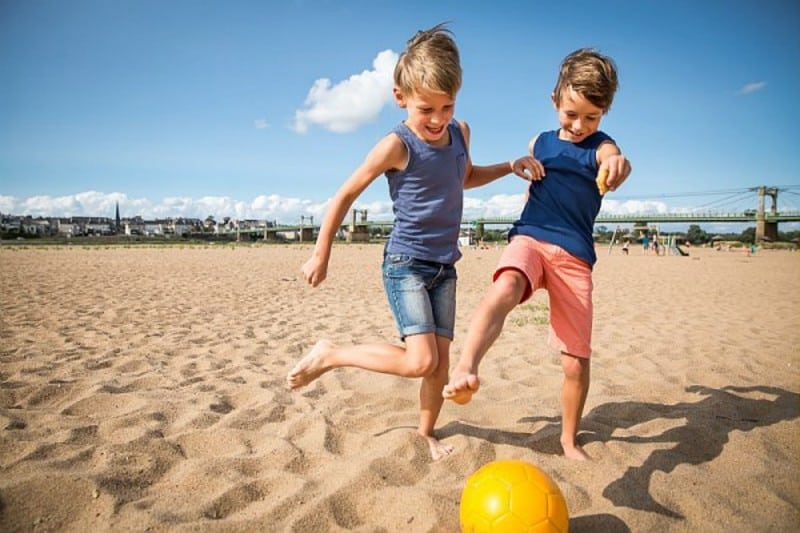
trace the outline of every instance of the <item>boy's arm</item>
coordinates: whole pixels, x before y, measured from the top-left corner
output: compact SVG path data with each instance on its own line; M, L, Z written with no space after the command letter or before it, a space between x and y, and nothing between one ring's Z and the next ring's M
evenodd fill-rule
M468 160L466 173L464 183L464 188L469 189L479 187L489 183L512 172L512 162L507 162L486 166L481 166L473 165Z
M597 149L598 175L602 174L605 170L609 171L605 181L608 190L615 191L627 179L630 174L632 169L629 161L621 152L618 146L612 142L605 142Z
M531 175L536 174L533 170L533 163L521 158L515 161L504 162L486 166L481 166L473 165L469 153L470 130L467 122L458 121L467 146L467 158L464 182L464 189L470 189L485 185L512 172L526 179L531 179Z
M327 276L327 268L330 257L332 244L336 234L352 204L364 190L368 186L381 174L393 168L403 168L407 161L407 154L405 144L394 134L389 134L376 144L368 154L363 162L336 192L327 209L323 219L312 255L304 264L301 269L305 280L314 288L324 281Z

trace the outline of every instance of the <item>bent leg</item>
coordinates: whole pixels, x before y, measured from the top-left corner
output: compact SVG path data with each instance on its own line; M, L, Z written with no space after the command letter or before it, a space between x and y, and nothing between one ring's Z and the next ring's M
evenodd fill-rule
M484 355L500 335L507 315L519 302L529 288L528 278L517 269L507 269L500 273L487 292L471 320L464 348L450 380L443 390L443 397L459 404L468 403L479 388L478 367Z
M310 352L297 363L287 376L287 384L290 389L296 389L307 385L333 368L352 367L404 377L421 377L430 373L437 366L438 360L434 335L432 333L407 337L407 347L386 343L381 343L345 346L338 346L327 340L318 341Z
M563 409L561 442L566 458L578 460L586 460L590 457L577 443L577 434L590 384L590 360L562 352L562 368L564 372L564 381L562 391L562 405Z

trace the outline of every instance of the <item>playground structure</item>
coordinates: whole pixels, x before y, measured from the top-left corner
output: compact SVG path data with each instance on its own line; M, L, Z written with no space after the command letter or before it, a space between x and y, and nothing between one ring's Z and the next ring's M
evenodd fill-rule
M628 232L623 234L621 229L618 225L614 231L608 247L608 255L612 253L614 246L622 242L633 243L643 241L646 237L649 242L656 242L652 249L656 255L690 256L688 252L682 249L678 241L678 235L674 234L662 234L658 225L637 224ZM622 249L627 251L627 246Z

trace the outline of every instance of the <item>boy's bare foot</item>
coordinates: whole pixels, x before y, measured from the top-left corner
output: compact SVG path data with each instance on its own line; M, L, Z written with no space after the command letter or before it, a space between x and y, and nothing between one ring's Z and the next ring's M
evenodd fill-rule
M562 447L564 452L564 456L569 459L579 461L590 461L591 457L584 451L582 447L576 444L571 445L567 445L562 441Z
M428 443L432 459L436 461L449 455L454 451L454 447L452 445L446 444L440 441L432 436L424 436Z
M327 340L320 340L314 346L309 353L304 356L287 375L287 386L293 390L307 385L329 370L331 368L325 365L324 360L324 355L335 347L333 343Z
M480 382L477 375L469 373L462 374L454 373L449 382L443 389L442 395L444 399L450 400L462 405L468 403L472 397L478 390L480 386Z

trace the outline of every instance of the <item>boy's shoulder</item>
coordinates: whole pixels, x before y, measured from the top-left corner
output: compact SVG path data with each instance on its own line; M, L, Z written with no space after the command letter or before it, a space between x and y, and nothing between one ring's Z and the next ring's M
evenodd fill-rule
M602 145L606 143L616 144L616 143L612 136L602 130L598 130L584 140L581 144L586 144L586 148L598 148Z

